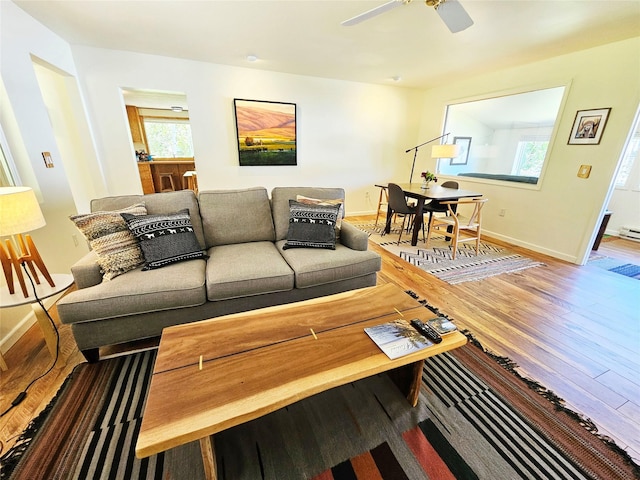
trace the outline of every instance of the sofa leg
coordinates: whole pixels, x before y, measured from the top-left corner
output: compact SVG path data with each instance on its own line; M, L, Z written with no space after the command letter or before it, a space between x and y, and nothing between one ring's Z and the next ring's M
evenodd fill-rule
M89 364L90 363L97 363L99 360L99 348L91 348L93 349L82 350L81 352Z

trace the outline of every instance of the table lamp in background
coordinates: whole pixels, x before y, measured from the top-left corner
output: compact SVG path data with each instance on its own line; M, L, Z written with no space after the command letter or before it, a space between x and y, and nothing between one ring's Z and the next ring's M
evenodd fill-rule
M46 223L33 190L28 187L1 187L0 192L0 236L10 236L14 238L5 240L4 244L0 243L0 260L10 294L15 294L13 269L26 299L29 295L21 268L23 261L30 272L36 284L40 284L36 266L52 288L55 285L30 235L22 235L25 233L43 227ZM18 256L16 249L20 252Z

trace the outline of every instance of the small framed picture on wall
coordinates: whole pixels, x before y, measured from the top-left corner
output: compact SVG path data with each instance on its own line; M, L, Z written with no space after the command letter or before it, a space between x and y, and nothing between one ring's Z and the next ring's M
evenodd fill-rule
M601 109L581 110L577 111L573 126L569 137L568 144L573 145L598 145L600 141L606 125L611 108L599 108Z
M450 165L467 165L468 159L472 137L454 137L453 144L460 146L460 152L458 156L450 159Z

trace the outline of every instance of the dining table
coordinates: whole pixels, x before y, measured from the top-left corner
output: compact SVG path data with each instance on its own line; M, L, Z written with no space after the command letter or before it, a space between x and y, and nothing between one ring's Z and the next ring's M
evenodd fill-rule
M479 192L468 190L442 187L438 185L430 185L425 187L422 183L401 183L397 184L402 188L406 197L412 198L417 201L416 210L411 243L412 246L416 246L420 229L422 228L424 207L426 201L440 201L457 200L461 198L473 198L484 196ZM390 232L392 216L392 210L388 207L386 223L384 230L385 234Z

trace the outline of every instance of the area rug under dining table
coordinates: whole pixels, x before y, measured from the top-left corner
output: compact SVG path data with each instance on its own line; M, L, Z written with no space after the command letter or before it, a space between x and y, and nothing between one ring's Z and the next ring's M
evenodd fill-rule
M373 222L361 223L353 223L353 225L369 234L369 239L383 248L426 272L439 278L450 284L456 284L472 281L476 281L502 274L511 273L534 267L544 266L543 263L518 254L503 246L495 244L486 240L481 240L479 252L475 252L475 242L460 243L457 249L456 258L453 259L451 244L443 235L433 234L427 249L421 232L416 246L411 246L411 232L404 232L399 244L398 242L401 226L399 222L392 225L389 233L384 235L384 221L380 221L377 226Z
M513 362L485 350L468 331L469 343L459 349L430 358L425 363L419 405L413 409L385 373L318 394L253 421L217 434L214 439L220 480L297 479L332 480L473 479L511 480L520 478L553 479L640 479L640 468L615 443L597 433L597 428L587 419L564 407L562 400L536 382L522 377ZM135 458L134 449L156 352L151 350L77 366L49 406L32 422L11 450L0 459L0 479L201 479L204 475L198 441L142 460ZM438 312L423 301L424 306Z

